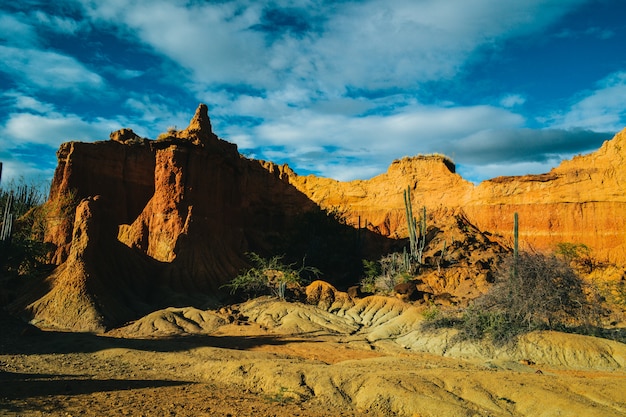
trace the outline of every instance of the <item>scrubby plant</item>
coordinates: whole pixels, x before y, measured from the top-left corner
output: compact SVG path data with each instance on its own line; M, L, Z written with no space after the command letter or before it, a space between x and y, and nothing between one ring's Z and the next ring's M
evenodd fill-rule
M362 291L366 293L375 293L375 286L376 278L380 276L382 272L381 264L377 261L370 261L372 260L363 259L362 262L363 264L364 276L360 282L360 286Z
M396 253L392 253L382 257L379 261L380 269L381 273L374 280L374 285L375 291L386 293L391 292L396 285L400 283L408 282L413 276L410 270L410 266L406 265L404 254Z
M19 279L35 275L46 263L46 258L49 248L43 241L43 231L42 204L45 197L45 187L36 183L27 183L24 179L17 181L12 181L0 189L0 290L5 291L9 285L13 287L19 283Z
M158 135L156 140L158 141L162 141L174 138L176 138L177 134L178 134L178 130L176 126L168 126L167 131L162 133Z
M538 329L557 329L583 325L587 316L589 304L585 294L583 281L567 263L553 255L546 255L538 253L520 253L517 258L513 256L505 259L497 274L495 283L487 294L477 299L463 314L462 336L469 338L481 338L488 335L496 344L503 344L513 339L521 333Z
M226 287L230 288L232 294L242 291L252 296L261 295L265 293L270 292L281 300L285 300L286 290L289 285L301 285L305 280L304 274L307 273L316 277L320 275L320 271L315 267L303 265L298 269L294 269L295 264L285 264L282 262L283 256L277 256L267 259L262 257L255 253L247 253L248 256L254 266L244 271L228 283Z
M433 303L431 303L427 309L423 311L422 315L427 322L434 322L442 318L443 317L443 313L440 307Z
M555 245L554 253L570 265L584 273L590 273L598 266L598 262L593 258L591 249L587 245L580 243L560 242Z

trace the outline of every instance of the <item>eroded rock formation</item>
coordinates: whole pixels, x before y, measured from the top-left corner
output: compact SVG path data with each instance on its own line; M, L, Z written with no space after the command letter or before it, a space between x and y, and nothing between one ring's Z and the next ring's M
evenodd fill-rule
M454 164L444 156L421 156L393 161L387 172L368 180L345 182L311 176L299 176L288 167L242 157L236 146L218 138L212 130L206 105L200 105L186 130L170 130L155 140L141 138L128 128L112 133L109 141L90 143L69 142L62 145L57 153L59 162L51 188L46 239L57 247L52 258L58 267L38 291L29 293L17 304L32 317L60 327L96 331L125 322L155 308L192 305L203 307L211 305L219 288L247 265L245 253L251 251L274 255L291 251L296 255L318 255L312 264L332 259L335 266L361 262L359 256L382 254L407 236L403 191L410 188L415 211L426 206L429 244L423 255L432 267L421 279L420 290L471 298L485 289L496 258L506 251L505 244L511 240L514 211L520 213L520 234L523 244L542 250L558 242L585 243L593 249L595 255L614 262L626 263L626 194L624 190L626 143L626 131L606 142L598 152L567 161L547 174L516 177L496 178L476 186L456 174ZM338 210L354 229L342 224L329 227L329 218L318 209ZM327 244L358 247L350 259ZM323 278L336 284L340 278L336 270ZM315 212L319 217L302 217Z
M470 223L507 241L512 242L513 214L518 211L520 222L520 239L523 247L551 251L558 242L580 243L589 246L596 258L621 264L626 262L626 129L607 142L596 152L566 161L546 174L494 178L475 186L458 175L445 157L437 156L405 158L393 162L386 173L365 181L342 182L313 176L289 175L289 182L323 207L338 207L346 213L351 224L355 225L360 221L370 229L390 237L407 237L407 229L404 211L403 191L408 187L412 189L413 207L427 207L428 214L444 208L462 210Z

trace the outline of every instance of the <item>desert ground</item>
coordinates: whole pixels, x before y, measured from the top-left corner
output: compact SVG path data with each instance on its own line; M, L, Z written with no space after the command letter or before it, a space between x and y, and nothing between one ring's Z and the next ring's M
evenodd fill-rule
M374 296L354 301L338 296L313 304L282 301L266 296L215 311L188 308L168 308L103 334L71 333L35 328L4 316L0 344L0 415L9 416L419 416L626 416L626 345L604 339L556 332L534 332L520 338L516 344L497 349L486 343L456 341L452 330L422 330L423 308L390 297Z

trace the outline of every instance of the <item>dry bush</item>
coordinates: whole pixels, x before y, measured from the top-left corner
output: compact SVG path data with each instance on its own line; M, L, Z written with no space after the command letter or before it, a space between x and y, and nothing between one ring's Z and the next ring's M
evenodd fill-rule
M590 314L592 310L585 294L584 283L568 263L552 255L523 253L517 258L510 256L503 261L496 277L496 282L487 294L477 299L471 307L466 310L463 316L461 332L462 337L472 339L489 336L495 344L503 344L512 340L521 333L539 329L562 329L584 326L589 322Z

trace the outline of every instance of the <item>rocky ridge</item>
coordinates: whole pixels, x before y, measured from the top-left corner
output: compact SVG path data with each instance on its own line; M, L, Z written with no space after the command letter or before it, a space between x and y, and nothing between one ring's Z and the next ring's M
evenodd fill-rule
M590 247L597 258L622 265L626 263L626 130L606 141L598 151L562 162L559 166L544 174L512 177L499 177L474 185L461 177L447 158L438 155L409 157L394 161L386 172L371 179L343 182L312 176L289 175L289 182L321 206L326 208L339 207L346 215L350 224L357 225L360 219L366 227L384 235L396 238L407 236L404 208L403 192L407 187L411 188L414 208L425 206L429 213L445 208L462 211L471 224L508 242L512 241L513 213L518 212L520 220L520 241L524 247L539 250L552 250L558 242L583 243Z
M454 164L444 156L420 156L393 161L387 172L368 180L345 182L311 176L299 176L288 167L242 157L235 146L217 137L212 130L206 105L200 105L186 130L171 130L154 140L142 139L128 128L112 133L109 141L90 143L70 142L62 144L57 154L59 162L50 191L50 211L46 239L57 247L52 257L58 267L41 288L21 298L15 308L46 324L76 330L101 331L166 306L216 307L219 288L248 264L244 254L250 250L269 255L291 250L296 257L317 251L327 258L337 254L325 244L334 241L356 248L348 255L375 258L395 247L401 248L407 235L403 191L410 187L414 208L427 207L428 245L425 255L433 268L437 259L447 262L443 271L431 268L421 283L435 292L454 292L458 296L473 298L485 288L496 258L502 254L511 238L514 211L520 213L521 239L526 246L543 249L557 242L578 242L588 244L597 256L622 264L626 263L626 195L623 182L626 133L622 132L595 153L567 161L547 174L521 177L496 178L476 186L456 174ZM303 222L303 215L321 213L320 208L340 212L348 227L330 229L316 221ZM66 206L68 198L79 203L75 211L59 209ZM336 264L345 264L348 259L339 257ZM447 244L448 251L443 256L441 248ZM326 279L333 281L335 270Z

